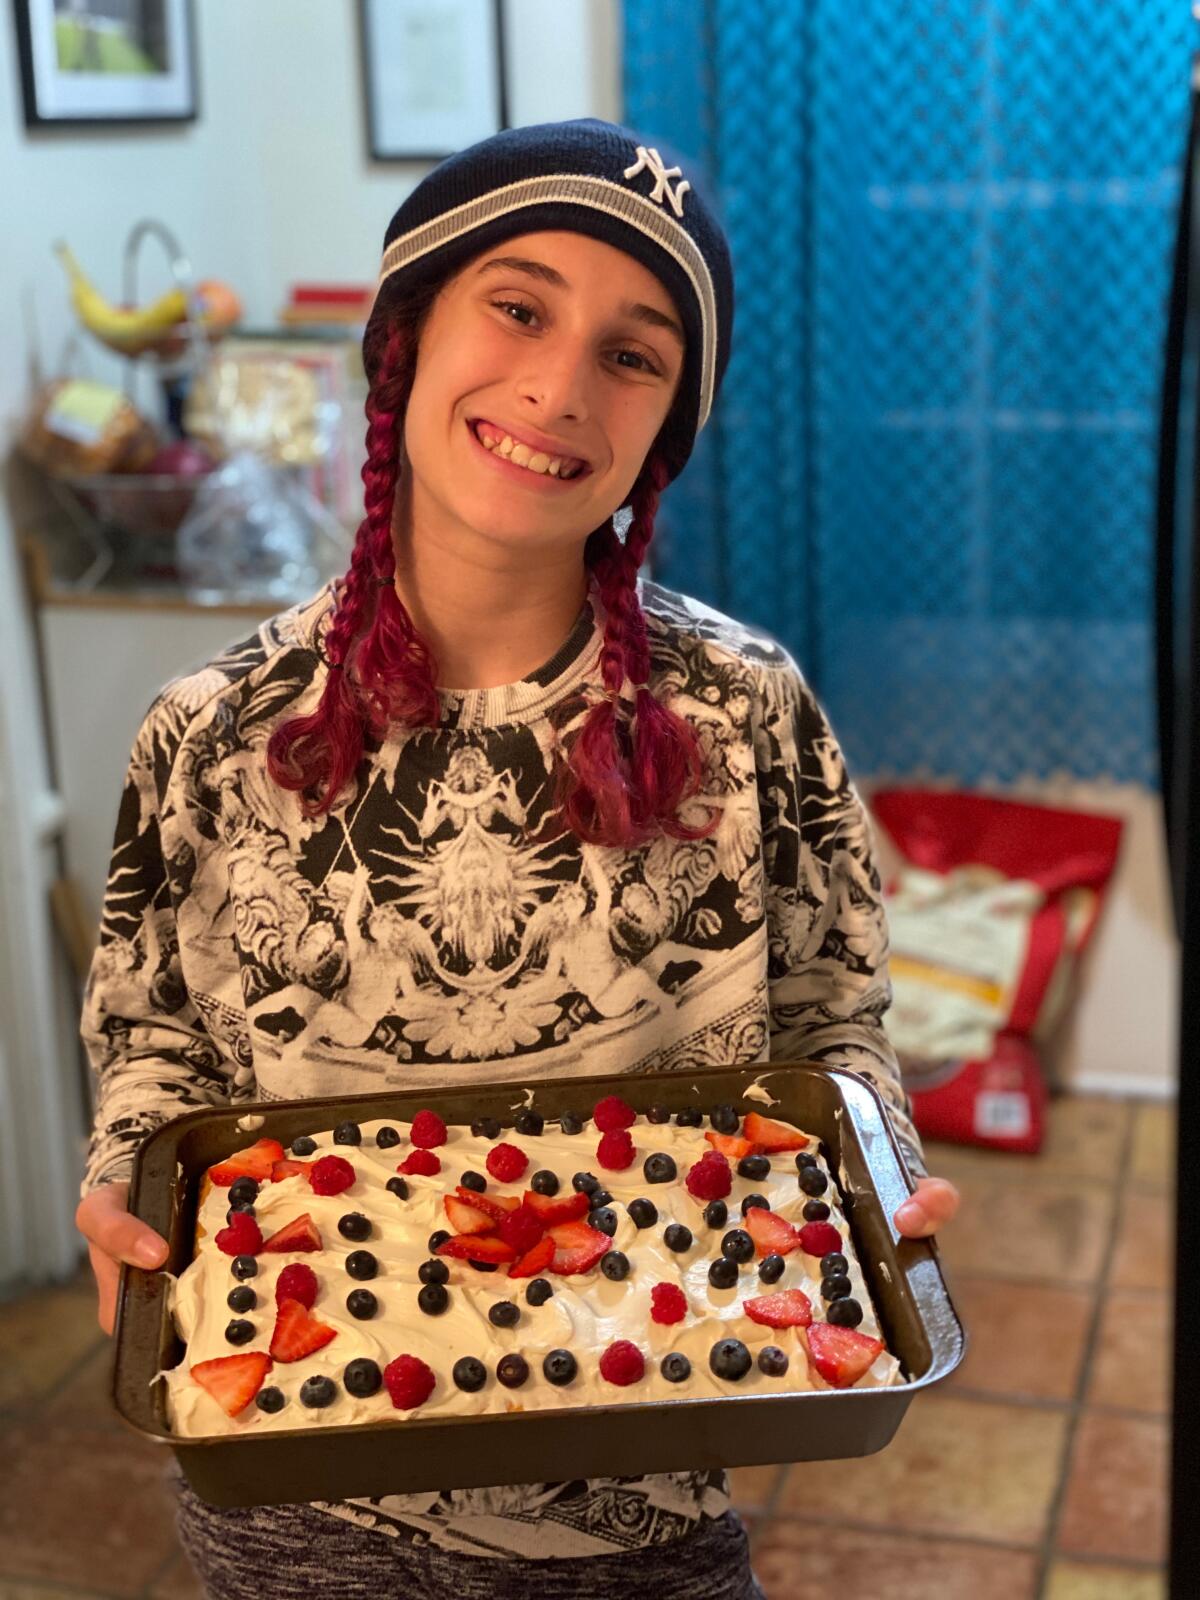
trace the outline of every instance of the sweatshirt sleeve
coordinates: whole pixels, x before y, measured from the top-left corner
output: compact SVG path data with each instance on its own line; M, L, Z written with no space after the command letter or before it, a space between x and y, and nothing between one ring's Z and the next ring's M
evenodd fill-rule
M880 1091L910 1172L923 1176L927 1170L895 1053L881 1022L893 996L887 967L888 933L869 817L847 773L841 750L819 704L793 663L787 664L767 700L768 715L756 745L763 806L763 842L768 914L771 1060L812 1059L854 1071Z
M175 912L175 891L162 843L160 789L165 787L168 766L152 712L138 733L122 792L97 946L85 988L80 1032L93 1073L95 1110L80 1196L103 1183L129 1178L137 1145L153 1129L189 1109L224 1104L230 1097L235 1066L214 1044L184 982ZM186 862L174 862L175 875L186 874Z

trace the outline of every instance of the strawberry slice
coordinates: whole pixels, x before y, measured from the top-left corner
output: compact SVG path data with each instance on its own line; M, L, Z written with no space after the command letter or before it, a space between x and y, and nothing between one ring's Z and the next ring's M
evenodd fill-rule
M813 1322L811 1302L802 1291L792 1289L743 1301L743 1308L751 1320L762 1325L778 1328L798 1326L809 1327Z
M456 1191L458 1196L474 1209L483 1212L497 1223L502 1222L509 1212L514 1211L521 1203L517 1197L493 1196L478 1193L462 1185L458 1185Z
M712 1147L732 1162L740 1161L745 1156L755 1152L757 1148L754 1142L747 1138L734 1135L721 1133L710 1130L703 1135Z
M612 1238L580 1221L573 1221L550 1228L547 1235L557 1247L548 1269L559 1275L571 1275L585 1272L592 1268L613 1245Z
M190 1375L207 1390L230 1417L236 1417L250 1402L258 1392L272 1364L270 1356L263 1352L249 1352L210 1359L190 1367Z
M760 1207L751 1207L744 1218L742 1224L754 1240L759 1258L773 1253L785 1255L797 1249L801 1243L801 1236L786 1220L775 1213Z
M551 1228L585 1217L590 1208L590 1199L587 1193L573 1191L565 1196L545 1196L531 1190L525 1190L521 1203L535 1213L545 1227Z
M443 1203L446 1214L454 1230L460 1234L479 1234L491 1232L495 1226L494 1219L483 1211L468 1204L456 1195L445 1195Z
M261 1182L271 1180L273 1164L285 1157L284 1147L277 1140L264 1138L210 1168L207 1175L214 1186L229 1187L236 1179L245 1176Z
M291 1159L285 1159L274 1163L271 1170L270 1178L273 1183L294 1175L307 1175L314 1162Z
M319 1250L323 1248L323 1241L309 1213L302 1213L266 1239L261 1247L265 1251L304 1251Z
M809 1141L807 1136L798 1130L754 1112L746 1114L743 1125L743 1136L753 1141L760 1151L769 1153L805 1149Z
M867 1371L884 1348L882 1341L852 1329L817 1321L808 1329L807 1339L810 1358L820 1375L837 1388L846 1388L854 1385Z
M508 1278L521 1278L532 1277L549 1268L556 1254L556 1245L554 1239L547 1234L524 1255L508 1266Z
M513 1261L517 1253L513 1247L500 1238L477 1235L455 1235L438 1246L434 1254L470 1261L496 1262Z
M302 1359L330 1342L338 1334L336 1329L321 1321L300 1301L286 1298L279 1305L269 1349L271 1357L286 1364Z

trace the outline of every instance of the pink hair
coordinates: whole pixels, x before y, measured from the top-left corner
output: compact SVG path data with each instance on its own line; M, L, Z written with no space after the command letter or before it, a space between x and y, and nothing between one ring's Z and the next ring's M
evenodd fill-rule
M367 418L364 509L348 571L335 586L334 616L323 638L328 677L315 711L284 722L267 741L267 772L284 789L302 792L301 809L309 818L329 812L357 771L367 731L381 737L392 722L435 727L440 717L436 662L394 589L395 563L391 526L400 465L398 443L413 383L419 334L436 291L428 287L398 308L365 405ZM606 617L600 665L606 698L588 708L576 732L566 738L556 760L557 822L588 843L630 848L663 834L682 839L706 838L717 825L716 811L695 827L680 822L677 809L699 792L704 773L699 741L691 724L656 699L647 686L651 667L646 621L637 596L636 579L652 537L659 496L670 474L653 447L630 493L632 519L623 544L610 521L589 535L584 558L594 573ZM627 682L634 690L632 703L625 697Z

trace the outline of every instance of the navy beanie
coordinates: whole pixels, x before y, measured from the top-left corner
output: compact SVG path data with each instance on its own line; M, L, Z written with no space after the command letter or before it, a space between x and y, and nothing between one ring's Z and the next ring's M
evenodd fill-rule
M660 440L672 480L690 457L696 434L709 418L728 361L734 309L733 278L727 241L714 211L695 186L688 164L660 140L650 146L631 129L592 118L506 129L446 159L428 174L398 208L386 231L378 289L363 339L364 368L373 383L388 331L388 309L397 296L425 281L443 281L485 249L515 235L542 230L570 230L588 235L633 255L664 284L679 310L688 340L680 387Z

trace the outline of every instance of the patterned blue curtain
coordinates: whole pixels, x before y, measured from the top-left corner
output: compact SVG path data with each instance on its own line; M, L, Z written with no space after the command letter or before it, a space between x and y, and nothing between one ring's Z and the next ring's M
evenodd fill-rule
M714 192L732 242L738 295L733 355L719 406L686 473L663 499L658 577L776 635L793 651L824 702L856 773L1004 783L1059 773L1157 784L1152 695L1152 547L1158 383L1195 26L1187 0L854 0L624 0L626 120L688 155Z

